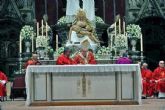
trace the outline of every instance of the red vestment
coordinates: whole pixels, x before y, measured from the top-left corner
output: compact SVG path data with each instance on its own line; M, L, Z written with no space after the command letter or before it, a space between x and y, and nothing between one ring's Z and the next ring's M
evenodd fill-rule
M156 86L156 92L165 92L165 68L162 68L158 67L154 70L153 77L155 80L156 84L155 88Z
M88 51L86 57L84 57L81 53L77 54L74 58L74 61L78 64L96 64L96 61L94 57L93 53Z
M38 60L30 59L25 63L25 67L26 69L28 65L40 65L41 64Z
M155 85L154 81L152 77L152 71L148 69L144 68L141 69L142 80L143 88L142 95L147 96L152 96L154 93L154 89Z
M8 78L7 77L4 73L0 71L0 97L5 96L6 92L6 89L5 84L7 82ZM1 82L6 82L4 83Z
M57 59L56 64L59 65L71 65L76 63L72 60L72 59L68 57L63 54L61 54Z

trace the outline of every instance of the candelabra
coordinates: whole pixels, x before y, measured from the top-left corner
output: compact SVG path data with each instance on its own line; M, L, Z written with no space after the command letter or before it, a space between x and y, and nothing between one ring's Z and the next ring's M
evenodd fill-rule
M22 74L22 53L20 53L19 56L19 74Z

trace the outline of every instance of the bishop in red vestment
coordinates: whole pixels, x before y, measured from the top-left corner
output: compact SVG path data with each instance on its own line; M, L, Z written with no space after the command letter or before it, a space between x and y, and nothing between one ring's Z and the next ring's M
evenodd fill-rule
M66 47L65 46L64 51L57 59L56 64L59 65L71 65L76 63L70 58L71 51L70 48Z
M26 69L28 65L40 65L42 63L38 61L37 54L33 54L31 59L30 59L25 63L25 67Z
M148 64L147 63L143 63L141 68L142 82L143 86L142 95L144 97L149 97L153 95L154 93L154 85L155 85L154 81L152 77L152 71L147 68L148 66Z
M82 48L80 52L81 53L78 53L74 58L75 63L76 61L76 64L96 64L96 61L92 52L87 50L86 48Z
M155 88L156 86L156 92L160 92L165 93L165 72L164 61L160 61L159 63L159 67L158 67L154 70L153 77L155 80L156 84Z
M6 89L5 84L7 83L8 79L6 75L1 71L0 72L0 98L1 102L3 100L1 98L5 96L6 92Z

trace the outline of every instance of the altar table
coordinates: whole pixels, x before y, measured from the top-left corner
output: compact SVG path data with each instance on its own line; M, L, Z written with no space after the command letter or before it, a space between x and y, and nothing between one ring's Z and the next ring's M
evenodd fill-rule
M27 96L26 105L64 105L85 105L99 104L103 105L110 104L141 104L141 79L140 68L138 64L100 64L96 65L31 65L27 68L25 77L26 83Z

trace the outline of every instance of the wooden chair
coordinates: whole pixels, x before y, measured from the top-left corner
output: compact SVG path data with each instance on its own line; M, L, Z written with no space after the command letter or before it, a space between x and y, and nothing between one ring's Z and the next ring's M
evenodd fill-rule
M13 101L15 99L13 98L22 97L25 99L26 99L26 94L25 81L25 76L16 76L14 79L13 83L11 87L11 93L10 97Z

